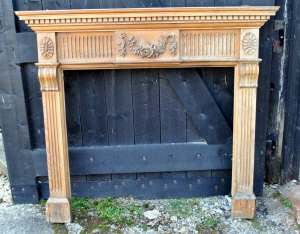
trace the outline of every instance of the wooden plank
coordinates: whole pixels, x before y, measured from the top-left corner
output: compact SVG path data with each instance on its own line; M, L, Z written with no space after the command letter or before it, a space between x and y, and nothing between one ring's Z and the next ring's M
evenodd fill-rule
M79 87L78 87L80 95L79 99L80 107L81 128L82 134L82 146L97 145L107 145L108 143L107 121L105 94L106 90L105 85L104 71L78 71L78 77Z
M300 107L300 93L299 91L298 102L298 106L297 119L295 131L295 140L294 144L295 146L295 159L296 161L293 166L295 167L295 180L297 177L299 181L300 179Z
M186 7L197 7L210 6L214 6L214 0L186 0Z
M130 144L134 143L133 111L132 104L131 70L109 70L104 72L105 78L105 89L106 99L107 115L108 143L111 145Z
M76 71L64 71L64 84L65 92L66 116L68 136L68 145L72 147L73 146L83 146L83 138L81 130L83 126L85 131L90 132L86 129L87 125L81 126L81 111L79 87L78 74ZM89 124L93 125L93 117L92 115ZM85 116L89 114L89 110L88 112L82 114ZM84 107L82 111L87 111ZM86 134L85 138L89 136L89 134ZM87 103L87 106L90 107L89 104L91 103ZM87 79L86 83L90 82ZM82 80L85 77L81 77ZM96 137L93 135L94 139Z
M162 173L152 172L148 172L144 173L137 173L137 180L150 179L161 179L162 177Z
M215 0L215 6L238 6L243 5L243 0Z
M139 8L156 7L160 7L160 5L159 0L122 0L123 3L126 8Z
M290 38L284 41L286 42L290 40L289 51L288 81L286 83L286 96L285 111L283 144L281 172L281 181L286 182L294 179L299 180L300 169L299 143L300 145L299 136L299 128L295 127L299 125L299 116L300 112L299 99L300 95L299 88L300 88L299 83L300 67L299 69L300 53L300 42L299 44L300 33L299 22L300 18L299 13L300 5L298 1L289 3L288 9L293 9L292 13L289 20L290 24L289 29L290 27L289 34Z
M1 64L0 69L0 97L1 101L0 108L1 127L3 138L10 182L11 187L16 186L27 186L33 189L24 190L22 196L17 196L12 198L14 202L26 203L27 202L34 203L38 202L37 190L36 185L33 161L31 155L27 154L31 148L29 131L28 127L25 102L24 99L24 93L22 85L22 79L20 66L18 66L19 57L17 40L12 2L13 1L5 0L0 2L0 22L6 22L1 24L0 37L0 60Z
M243 5L256 6L274 6L275 4L275 0L243 0Z
M86 178L87 181L93 181L104 180L108 180L106 181L112 180L112 178L111 174L104 174L102 175L88 175Z
M108 146L70 148L69 152L70 164L70 171L72 175L122 173L166 172L192 170L230 169L231 169L231 159L232 145L208 145L201 143L178 143L174 144L170 144L146 144L130 145ZM34 160L37 176L47 176L45 150L33 150L32 155Z
M173 171L171 172L166 172L162 173L162 179L171 179L180 178L182 179L187 177L187 172L185 171L176 171L178 172Z
M186 125L187 129L186 130L187 142L204 142L205 144L205 140L201 135L197 127L191 118L188 114L186 114L187 126Z
M158 0L159 3L161 7L185 7L185 0Z
M184 107L176 95L173 89L168 84L167 76L171 70L169 69L159 69L160 89L160 107L161 129L161 143L167 143L171 142L175 143L182 142L186 142L186 112Z
M134 122L135 140L135 144L160 143L160 123L159 100L159 90L158 69L142 69L140 70L132 70L132 88L133 102Z
M159 7L185 7L185 0L158 0Z
M139 199L175 198L182 198L221 195L230 195L230 177L211 178L207 177L196 177L198 178L155 179L117 181L101 181L79 182L72 182L72 196L77 197L110 197L133 196ZM49 196L48 187L48 183L39 182L42 199L47 199Z
M228 177L226 176L231 177L232 175L232 170L225 169L223 170L212 170L212 177Z
M19 52L19 62L22 63L33 63L38 62L37 48L37 44L36 35L34 32L26 32L22 33L18 33L17 36ZM30 52L30 53L28 52L29 50Z
M44 0L42 1L43 9L44 10L48 10L65 9L70 9L70 0Z
M209 68L203 67L199 68L197 68L197 71L202 80L205 84L207 88L211 94L214 94L214 71L220 68L215 68L207 67Z
M28 0L28 4L30 12L32 10L42 10L42 0Z
M84 4L83 8L88 9L95 9L100 8L99 0L85 0L84 3Z
M29 7L28 0L13 0L13 10L21 11L25 11L29 10ZM20 21L17 17L16 20L16 31L19 32L31 32L32 30L26 25L24 21Z
M194 171L187 171L187 178L202 177L212 177L211 174L212 176L212 171L210 170L196 170Z
M217 104L227 123L232 130L233 122L233 114L234 84L234 69L232 68L219 68L214 70L214 83L213 96Z
M42 99L42 95L40 90L40 86L38 78L38 68L33 64L23 64L22 74L23 84L27 106L27 113L28 121L30 128L31 142L32 148L45 148L45 140L44 123L43 114Z
M27 203L37 203L39 199L39 195L37 190L37 186L35 185L11 185L11 193L15 204L18 203L22 204Z
M161 72L162 76L165 76L168 82L177 95L180 100L184 105L187 110L188 114L196 125L201 135L206 141L208 144L212 144L229 143L232 141L232 131L228 125L223 115L220 111L218 106L203 82L201 78L197 72L193 69L174 69L164 72L165 70Z
M205 139L202 137L200 132L190 116L189 115L187 112L187 142L205 142ZM213 88L214 86L213 81L214 83L214 78L213 74L214 68L198 68L197 71L201 77L206 86L211 94L213 94Z
M124 5L122 0L111 0L105 1L99 0L100 8L125 8L125 5Z
M70 8L73 9L83 9L84 7L85 1L81 0L70 0Z
M136 174L137 173L121 173L119 174L112 174L112 179L113 181L118 180L133 180L137 179Z

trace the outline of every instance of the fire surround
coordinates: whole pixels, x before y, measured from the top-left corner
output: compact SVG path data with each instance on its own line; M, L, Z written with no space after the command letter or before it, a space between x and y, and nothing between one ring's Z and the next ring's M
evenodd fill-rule
M167 8L127 9L60 10L52 11L28 11L16 12L17 16L27 24L37 33L39 78L42 92L47 154L50 197L46 206L47 221L57 223L71 222L70 189L70 180L64 92L63 70L96 69L150 68L208 67L235 67L233 147L232 180L232 217L253 218L255 214L255 197L253 190L256 102L256 92L259 69L258 64L261 60L258 58L259 36L259 28L277 11L279 7L253 7L243 6L239 7Z

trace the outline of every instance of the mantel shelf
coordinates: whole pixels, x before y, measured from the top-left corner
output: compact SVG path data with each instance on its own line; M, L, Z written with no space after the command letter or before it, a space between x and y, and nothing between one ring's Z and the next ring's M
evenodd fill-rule
M67 10L28 11L16 11L16 15L23 20L35 31L79 31L102 30L128 29L179 28L222 28L261 27L269 18L275 14L279 7L254 7L244 6L242 7L203 7L181 8L148 8L108 9Z

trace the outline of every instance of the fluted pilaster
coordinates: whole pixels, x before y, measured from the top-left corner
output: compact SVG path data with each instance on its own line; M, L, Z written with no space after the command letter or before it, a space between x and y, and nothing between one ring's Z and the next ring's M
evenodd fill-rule
M42 92L44 120L46 143L47 153L48 174L50 197L46 206L47 218L49 222L63 223L71 221L70 202L69 203L70 195L70 180L69 171L68 152L66 123L65 110L64 95L62 71L57 69L57 64L38 64L39 68L39 79Z
M235 76L235 83L234 120L234 137L233 148L232 191L233 200L232 203L232 214L234 217L249 218L253 218L255 214L255 196L253 193L254 166L255 142L256 97L256 92L259 69L258 63L241 63L236 67Z

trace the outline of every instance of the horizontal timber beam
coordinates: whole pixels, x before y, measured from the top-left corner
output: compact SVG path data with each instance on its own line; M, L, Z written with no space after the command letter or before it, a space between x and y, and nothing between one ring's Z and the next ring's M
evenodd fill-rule
M134 196L139 199L171 198L180 198L195 197L213 195L229 195L231 187L231 177L197 177L193 178L151 179L132 180L104 181L71 182L72 197L109 197L130 196ZM39 182L42 199L47 199L49 196L49 184L44 182Z
M126 145L69 148L70 160L70 171L71 175L102 174L125 173L152 172L180 171L191 170L206 170L231 169L232 165L231 157L232 151L232 145L209 145L202 143L179 143L173 144L168 144ZM36 170L36 176L47 176L46 150L33 150L32 154Z

